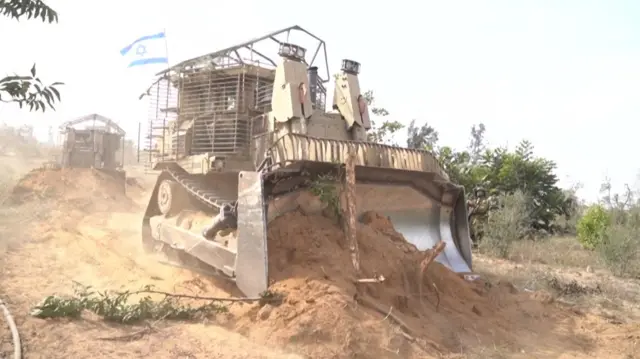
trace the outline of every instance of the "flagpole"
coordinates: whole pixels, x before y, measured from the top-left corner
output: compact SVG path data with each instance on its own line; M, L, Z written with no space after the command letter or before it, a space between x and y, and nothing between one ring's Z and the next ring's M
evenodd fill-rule
M168 39L167 35L166 28L163 28L163 32L165 36L165 51L167 59L167 70L171 69L170 68L169 58L168 43Z
M165 41L165 52L167 60L167 68L164 76L167 78L167 88L165 106L165 110L163 118L163 130L162 157L164 160L165 153L165 149L166 145L164 142L166 137L167 123L167 118L169 102L169 99L171 95L171 88L170 67L168 45L168 38L166 28L163 28L164 35Z

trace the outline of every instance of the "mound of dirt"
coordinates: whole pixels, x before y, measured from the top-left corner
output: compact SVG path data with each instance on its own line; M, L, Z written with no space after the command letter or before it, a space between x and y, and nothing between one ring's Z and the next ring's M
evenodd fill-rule
M590 355L595 343L602 344L601 354L628 341L629 335L619 327L603 326L602 320L553 304L553 296L540 292L520 292L508 283L491 283L481 280L469 281L434 262L424 277L419 276L419 264L427 253L406 242L386 217L372 212L364 215L357 228L362 272L355 273L341 227L332 219L319 215L289 212L268 225L270 289L285 296L281 304L236 304L229 305L230 314L216 316L214 326L207 320L194 323L160 321L149 335L133 338L131 329L123 326L97 325L95 321L45 321L28 316L32 304L53 293L71 293L71 280L103 289L137 289L152 284L159 290L211 297L239 295L234 285L212 277L163 265L143 255L140 248L140 219L149 195L145 193L138 207L124 208L126 197L116 190L116 181L94 170L76 170L34 171L22 179L14 191L16 196L40 208L39 198L49 198L54 207L48 221L17 225L29 229L33 242L17 235L22 244L0 261L0 296L10 299L22 333L38 333L25 335L23 349L33 357L95 357L95 348L100 347L100 357L146 357L285 358L284 354L266 354L264 349L251 349L250 342L297 353L296 358L569 358L593 357L618 358L622 356ZM155 183L155 178L142 178L128 184L131 188ZM620 339L601 338L602 328L620 334ZM381 283L357 283L355 279L385 277ZM239 332L251 341L229 334L217 325ZM27 216L32 206L16 206L22 213L14 217ZM127 342L102 340L111 337L126 337ZM0 330L0 354L4 334ZM91 207L79 207L79 203L90 203Z
M47 169L40 168L32 170L20 179L12 190L11 197L12 202L17 204L35 200L40 201L50 199L60 200L66 203L84 202L88 205L100 202L115 202L127 204L129 201L124 192L122 179L103 171L92 169L79 168Z
M554 321L549 319L549 300L519 292L509 282L492 285L481 280L468 281L435 261L422 279L419 264L428 251L419 251L396 232L388 219L376 213L367 213L357 228L362 272L355 273L343 231L333 220L319 215L308 216L300 212L290 212L271 222L268 228L270 277L273 282L271 290L285 294L281 305L255 306L245 312L238 323L241 332L250 337L287 347L313 358L421 358L459 352L482 343L505 346L516 352L534 347L537 343L520 339L522 332L553 332ZM355 279L380 277L386 278L380 283L357 283ZM567 341L567 335L555 335L545 339L545 343Z

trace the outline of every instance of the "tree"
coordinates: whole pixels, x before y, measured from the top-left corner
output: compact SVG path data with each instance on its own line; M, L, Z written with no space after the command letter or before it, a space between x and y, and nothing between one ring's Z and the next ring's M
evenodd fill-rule
M486 149L485 139L484 137L486 129L484 124L480 123L477 127L474 124L471 129L471 138L469 146L469 151L471 158L471 162L476 165L481 159L483 154Z
M429 123L424 123L420 128L415 125L416 120L415 119L410 122L410 124L407 129L407 147L414 149L419 149L431 151L435 150L439 139L439 135L437 131L432 127L427 124Z
M14 74L0 79L0 102L7 103L17 103L21 109L24 106L28 107L30 111L39 110L45 111L47 107L55 110L54 104L60 101L60 95L59 91L56 87L64 84L60 82L55 82L48 86L43 83L37 75L35 63L31 69L29 75L20 75ZM58 13L40 0L0 0L0 14L18 21L26 17L28 19L40 19L44 22L53 23L58 21Z
M522 191L529 198L530 226L535 229L541 229L551 233L551 225L556 216L564 215L565 197L563 191L557 186L558 178L554 173L556 166L554 162L546 159L534 156L533 151L533 145L527 141L522 141L514 152L505 152L503 156L499 170L492 173L489 179L494 187L505 193L511 194L518 190Z
M522 141L514 151L503 147L489 148L485 142L486 127L482 122L471 127L469 145L466 150L457 150L447 146L439 146L438 131L427 123L417 127L416 120L412 120L407 128L407 147L417 149L427 150L433 153L437 158L453 182L464 186L466 193L471 193L477 186L481 186L491 192L509 196L519 193L524 198L526 207L526 226L528 230L551 233L557 230L564 231L568 228L559 228L556 219L563 217L567 219L576 213L578 205L575 192L564 191L557 186L558 178L554 173L556 166L555 162L534 155L534 147L529 141ZM364 95L374 117L378 117L376 122L372 121L372 129L368 132L369 140L380 143L392 143L392 136L405 127L399 122L384 119L390 114L385 108L376 106L375 99L372 91L367 91Z
M372 117L371 122L372 127L368 133L368 140L372 142L386 144L397 144L393 141L392 137L396 132L404 128L404 125L397 121L383 120L380 125ZM385 108L376 106L373 91L370 90L365 92L363 96L373 115L379 117L385 117L389 115L389 113Z
M526 199L527 213L527 229L551 233L557 230L555 221L559 216L569 217L574 207L571 202L576 199L557 186L558 180L554 173L555 162L535 156L533 152L533 145L527 141L522 141L514 151L510 151L506 148L487 149L482 143L479 128L473 127L471 133L471 145L469 151L457 151L445 145L437 150L437 156L452 181L464 186L467 193L471 193L475 187L481 186L490 191L504 195L512 195L518 192L523 194ZM475 152L477 159L473 159Z
M448 146L444 146L437 149L437 157L440 162L452 181L464 187L467 193L471 193L476 185L477 186L480 181L474 180L474 176L472 174L473 169L469 165L469 154L465 151L457 151Z

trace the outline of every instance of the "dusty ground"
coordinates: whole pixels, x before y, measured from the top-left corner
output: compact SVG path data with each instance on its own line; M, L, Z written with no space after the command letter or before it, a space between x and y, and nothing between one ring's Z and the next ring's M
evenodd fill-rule
M159 330L152 336L129 342L101 340L95 338L122 336L135 331L140 327L113 326L98 320L66 321L40 320L28 316L31 307L45 297L54 293L72 293L73 281L106 289L137 288L151 284L162 290L190 293L199 286L212 287L209 279L184 271L145 260L138 250L141 215L139 203L146 201L145 191L135 186L129 187L129 199L116 194L113 188L106 187L107 194L98 192L90 172L82 176L68 176L70 180L85 180L90 186L83 185L73 189L70 182L58 181L38 192L39 206L35 207L26 199L25 212L44 210L48 219L18 232L15 241L4 240L9 247L0 264L0 295L8 304L20 328L26 358L264 358L295 358L250 342L246 338L209 323L182 323L178 325L155 324ZM1 354L9 355L10 339L3 323L0 340ZM64 202L60 204L47 204L47 196L63 197ZM39 180L33 184L43 183Z
M138 246L141 212L154 179L135 171L125 197L107 179L87 171L80 173L48 173L32 175L4 206L0 255L0 297L7 302L18 323L26 358L432 358L635 358L640 331L634 319L638 286L636 282L615 280L600 270L563 270L541 263L518 263L479 257L476 263L482 279L471 283L434 264L423 283L424 301L418 299L420 279L415 276L415 267L424 254L403 243L383 219L372 216L370 223L361 225L359 231L364 275L383 274L387 279L384 284L355 285L339 227L326 217L289 213L269 226L270 264L274 290L286 295L284 303L278 306L251 304L229 306L230 313L195 323L161 321L153 324L154 330L118 341L114 338L142 330L144 326L111 325L89 315L80 320L42 320L28 316L31 307L45 297L55 293L70 294L74 281L102 289L136 289L150 284L161 290L210 296L235 294L228 285L201 275L159 264L142 255ZM409 340L391 318L362 304L364 298L397 315L405 322L415 340ZM11 350L8 331L0 325L0 358Z

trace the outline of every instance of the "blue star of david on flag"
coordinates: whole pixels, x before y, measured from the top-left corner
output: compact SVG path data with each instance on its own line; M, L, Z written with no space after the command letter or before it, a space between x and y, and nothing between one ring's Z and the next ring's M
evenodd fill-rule
M166 45L166 36L164 31L153 35L142 36L120 51L121 55L125 57L130 61L128 67L153 64L168 64L168 59Z
M136 49L136 55L139 56L143 56L147 53L146 46L139 44Z

